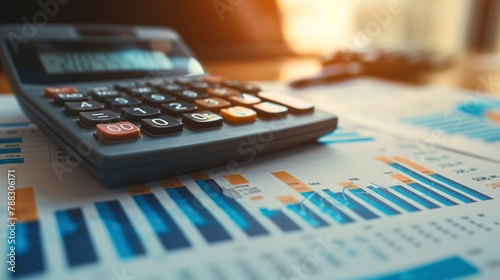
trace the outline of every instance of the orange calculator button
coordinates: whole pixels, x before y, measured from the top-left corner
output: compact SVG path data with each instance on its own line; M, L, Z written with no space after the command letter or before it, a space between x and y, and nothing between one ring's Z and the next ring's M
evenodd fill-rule
M195 100L194 104L200 108L200 109L207 110L218 113L221 109L230 107L231 104L227 101L223 99L215 97L210 97L212 98L199 99Z
M63 87L46 87L45 90L45 97L52 98L56 96L58 94L63 93L68 94L77 93L78 91L75 87L69 86L65 86Z
M220 113L224 120L230 123L238 124L252 122L256 120L257 114L254 110L241 106L234 106L236 107L224 108L226 109L221 109Z
M269 102L264 102L254 105L254 109L256 110L260 117L269 118L282 118L286 116L288 111L287 107L275 103Z
M232 96L228 97L228 99L233 105L237 106L241 106L250 107L250 108L254 105L261 102L261 99L253 95L244 93L243 94L236 96Z
M141 133L139 128L135 125L126 121L122 121L124 122L119 122L103 124L96 124L96 136L106 141L112 142L130 140L137 139L141 137Z
M311 103L297 98L293 96L281 93L273 92L261 92L257 95L264 100L280 104L287 107L291 113L298 114L303 114L310 113L314 111L314 105Z

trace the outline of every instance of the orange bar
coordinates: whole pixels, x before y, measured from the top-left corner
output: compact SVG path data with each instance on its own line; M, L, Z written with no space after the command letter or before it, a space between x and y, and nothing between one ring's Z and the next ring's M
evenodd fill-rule
M500 124L500 111L487 111L485 115L487 119L491 122L495 124Z
M343 182L338 184L343 188L348 187L348 189L355 189L360 188L359 186L351 182Z
M223 176L230 184L234 186L235 185L248 184L249 182L248 180L241 175L239 174L229 174L231 175L227 175Z
M294 204L299 203L299 200L292 195L286 195L288 196L283 196L277 197L278 200L284 204Z
M172 178L164 179L159 181L159 183L162 188L172 188L181 187L185 186L183 184L178 178L174 177Z
M434 174L435 172L413 162L404 158L397 156L392 158L396 159L395 160L406 165L419 171L425 174Z
M394 162L388 158L384 157L375 157L375 159L382 162L383 163L388 164Z
M150 189L144 184L140 184L142 185L138 185L126 188L130 196L138 195L150 194L152 193Z
M394 177L393 178L405 184L409 184L414 183L416 182L411 179L401 174L395 174L390 176Z
M257 200L261 200L265 197L261 196L253 196L248 198L251 198L249 199L253 201Z
M285 171L282 171L278 172L272 172L271 174L273 175L283 182L296 191L300 193L305 192L309 192L313 191L313 190L293 176L287 172Z
M212 179L207 175L205 174L207 173L201 172L195 172L197 173L193 173L189 175L192 179L196 181L199 180L205 180Z
M36 221L38 217L35 196L34 192L33 187L27 187L23 188L17 188L15 192L16 192L15 209L15 213L14 217L18 219L18 221L28 222L32 221Z

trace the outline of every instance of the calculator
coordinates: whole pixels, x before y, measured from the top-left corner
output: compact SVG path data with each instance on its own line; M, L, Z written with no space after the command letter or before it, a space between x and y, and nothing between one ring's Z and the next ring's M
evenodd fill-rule
M337 116L316 110L312 104L284 93L266 91L257 84L209 74L204 67L175 31L170 28L104 25L48 25L29 31L22 25L8 25L0 28L2 64L23 110L30 119L61 148L70 154L75 162L51 164L61 180L74 166L80 166L106 187L115 188L169 177L220 166L234 173L242 163L250 162L259 156L287 149L313 141L319 137L336 129Z

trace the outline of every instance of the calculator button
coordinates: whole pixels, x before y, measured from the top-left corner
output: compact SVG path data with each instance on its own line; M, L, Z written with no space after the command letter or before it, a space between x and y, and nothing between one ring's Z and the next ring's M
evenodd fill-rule
M292 96L280 93L272 92L261 92L257 95L265 100L280 104L287 107L291 113L297 114L301 114L310 113L314 111L314 105L309 102L302 100Z
M146 82L147 85L151 87L157 88L165 84L165 81L162 79L151 79Z
M135 125L129 122L123 121L124 122L119 122L104 124L98 124L96 127L96 136L106 141L113 142L119 141L123 141L137 139L141 137L141 133L139 128Z
M200 82L196 81L198 82L192 82L188 84L189 89L190 89L197 92L204 93L206 92L206 90L214 86L204 82Z
M199 108L195 105L184 101L173 101L175 102L163 103L161 107L162 112L168 115L176 117L179 116L184 113L194 112Z
M73 93L77 93L78 91L75 87L69 86L65 86L63 87L46 87L44 93L45 91L45 97L52 98L56 95L60 93L65 93L69 94Z
M175 81L176 84L184 86L188 86L190 83L194 81L192 78L176 78Z
M141 122L141 129L151 134L156 135L161 135L173 133L182 132L183 131L183 127L182 123L174 118L167 116L160 116L162 117L142 119Z
M120 121L119 115L111 111L107 110L101 110L103 111L85 112L81 112L79 115L79 122L84 125L88 127L93 127L97 125L98 124L115 122Z
M131 122L138 122L143 118L152 118L156 117L160 115L160 110L146 105L142 106L134 107L127 107L122 109L122 118L127 120Z
M65 105L65 111L70 114L74 115L78 115L81 112L86 112L100 110L104 109L104 105L103 104L93 100L87 100L89 101L73 102L66 102Z
M137 106L141 103L138 100L121 96L117 97L111 98L106 98L105 101L107 106L112 110L118 110L123 107L132 106Z
M222 83L225 79L225 78L221 76L217 76L207 75L202 78L202 81L206 83L213 84L217 85Z
M234 89L229 88L225 87L214 87L216 88L211 88L207 89L207 94L212 97L227 98L231 96L236 96L240 95L240 92Z
M170 94L172 95L177 93L180 92L185 89L184 87L174 84L165 84L167 85L162 85L158 87L158 91L159 90L164 93Z
M153 91L154 90L149 87L136 87L132 88L129 88L127 91L127 92L136 97L140 97L144 95L145 94L153 92Z
M228 99L233 105L238 106L245 106L250 108L254 105L259 103L263 100L253 95L244 93L236 96L229 96Z
M133 82L127 82L123 83L118 83L114 85L114 88L117 90L123 91L127 91L131 88L137 87L138 85L137 83Z
M142 102L145 104L152 106L158 106L163 103L170 102L177 100L172 96L167 94L152 92L154 93L148 93L144 95Z
M200 111L198 112L190 113L186 113L182 114L182 121L185 125L189 125L190 127L198 129L218 127L223 125L223 121L222 117L212 112L208 111Z
M230 107L231 103L223 99L215 97L211 97L213 98L208 98L195 100L194 104L203 110L207 110L212 111L218 113L221 109Z
M236 107L224 108L226 109L221 109L220 113L224 120L230 123L237 124L252 122L256 120L257 114L254 110L241 106L234 106Z
M111 90L106 87L97 87L95 88L90 88L88 91L88 92L93 98L97 100L102 101L107 98L117 97L121 96L119 92L115 90Z
M194 102L197 99L205 98L209 96L207 94L194 91L186 89L179 92L175 93L175 96L179 99L190 102Z
M267 118L271 118L275 117L277 118L281 118L285 117L288 111L287 107L275 103L269 102L264 102L254 105L254 110L257 111L258 115L261 117Z
M235 80L225 80L222 84L227 87L233 88L241 92L246 93L255 94L261 91L261 88L257 85L249 83L247 83Z
M82 93L76 92L78 93L62 93L56 94L54 98L54 102L59 105L64 105L64 103L69 102L85 101L88 100L88 96Z

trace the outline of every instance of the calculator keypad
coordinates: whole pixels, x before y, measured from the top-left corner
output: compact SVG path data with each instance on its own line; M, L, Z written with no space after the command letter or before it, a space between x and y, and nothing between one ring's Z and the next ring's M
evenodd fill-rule
M64 105L64 111L70 116L78 116L78 122L83 126L89 128L96 128L95 135L107 142L113 142L138 139L142 137L141 130L152 136L163 136L183 132L185 127L195 130L216 128L223 126L224 122L235 125L251 124L259 119L275 119L286 118L288 114L299 115L314 112L314 106L308 102L278 93L263 92L259 86L254 84L235 80L228 80L219 76L206 76L201 78L193 78L183 77L179 78L153 79L146 82L130 82L115 84L113 88L99 86L88 88L86 94L80 92L74 87L50 88L45 89L46 96L52 96L55 105Z

